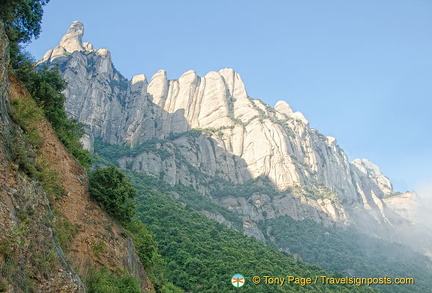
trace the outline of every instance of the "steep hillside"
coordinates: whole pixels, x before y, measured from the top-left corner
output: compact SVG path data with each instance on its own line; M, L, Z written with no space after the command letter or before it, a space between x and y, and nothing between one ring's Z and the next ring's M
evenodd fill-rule
M0 145L0 292L85 292L89 279L103 267L119 275L130 275L139 280L142 292L152 292L153 288L140 261L132 241L121 227L104 213L100 207L89 198L87 174L85 170L66 150L28 92L16 78L8 73L8 41L3 31L3 26L0 22L0 110L0 132L2 137Z

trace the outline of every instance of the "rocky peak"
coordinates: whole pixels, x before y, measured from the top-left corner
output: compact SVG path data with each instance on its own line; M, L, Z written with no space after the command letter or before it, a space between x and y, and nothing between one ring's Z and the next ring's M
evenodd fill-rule
M292 116L294 112L288 103L284 101L278 101L275 106L274 109L280 113L284 114L288 116Z
M393 190L392 185L389 179L383 175L379 167L368 160L366 159L356 159L351 162L355 166L371 180L375 183L385 196L387 196L393 193Z
M84 33L84 24L78 21L74 21L70 27L67 32L62 38L60 42L59 46L65 49L66 51L71 53L75 51L83 51L84 49L82 42L82 37Z
M234 71L233 69L229 68L225 68L221 70L220 69L219 74L224 78L225 82L225 83L228 88L229 92L232 97L236 97L236 99L246 99L247 97L245 86L239 74Z
M132 93L135 93L145 96L147 92L147 79L145 75L143 74L139 74L141 75L136 75L131 79L130 84L130 89Z
M90 51L94 50L93 45L91 43L85 42L84 41L83 46L86 51Z
M78 21L74 21L71 25L66 33L62 38L58 46L53 49L46 52L42 59L39 63L46 62L46 61L50 62L59 57L65 56L76 51L95 51L95 50L92 44L88 42L82 42L82 38L84 34L84 24ZM105 57L111 61L110 53L107 49L103 48L96 51L99 56Z
M309 127L309 122L306 118L301 112L298 111L293 113L293 118L295 119L303 122L305 126Z
M136 75L132 77L131 84L134 85L138 83L145 85L147 85L147 79L145 75L143 74L139 74L141 75Z
M167 74L165 70L160 70L155 74L153 75L148 86L148 92L151 96L152 99L155 104L161 107L163 107L165 102L164 98L165 98L168 92L168 83Z

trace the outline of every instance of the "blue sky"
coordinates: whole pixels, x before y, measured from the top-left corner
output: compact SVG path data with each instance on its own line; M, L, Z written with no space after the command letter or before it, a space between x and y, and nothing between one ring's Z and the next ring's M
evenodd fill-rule
M304 113L312 127L336 138L351 160L355 158L367 158L380 166L384 174L391 179L397 191L413 190L419 183L432 183L432 44L432 0L327 0L270 1L238 0L198 1L193 0L145 1L81 1L52 0L46 7L40 38L29 45L28 50L39 60L47 50L56 46L73 20L80 20L85 26L84 40L93 43L96 48L106 47L110 50L116 67L127 79L142 72L149 78L159 69L167 70L169 78L174 79L191 68L202 76L211 71L229 67L240 73L251 97L260 99L273 106L279 100L285 100L297 111Z

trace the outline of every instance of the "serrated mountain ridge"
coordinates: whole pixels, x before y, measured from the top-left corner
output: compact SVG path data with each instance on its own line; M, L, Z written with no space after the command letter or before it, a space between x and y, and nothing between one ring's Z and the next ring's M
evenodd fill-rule
M233 184L244 184L252 179L267 178L281 194L272 198L266 194L253 193L247 198L228 196L213 199L221 205L242 215L251 235L261 239L260 232L253 223L260 219L288 215L296 219L310 218L326 225L367 225L371 222L379 230L397 237L391 223L401 218L385 205L382 199L393 193L391 182L374 164L364 159L351 162L333 137L326 136L309 127L309 123L302 113L293 111L287 102L279 101L274 108L257 99L249 97L240 75L231 68L212 71L201 77L192 70L186 72L175 80L169 80L165 71L161 69L149 79L144 75L136 75L129 81L114 68L109 51L105 49L95 50L90 43L81 43L85 27L79 22L74 22L57 47L47 52L39 63L50 65L58 64L62 75L68 84L65 94L67 112L86 125L86 135L82 142L91 150L97 137L111 144L127 144L133 147L155 139L162 140L155 145L155 150L146 150L136 156L119 158L118 162L122 167L144 172L161 178L171 185L180 184L190 186L211 197L217 185L209 184L217 178ZM197 131L198 135L190 135L192 130Z

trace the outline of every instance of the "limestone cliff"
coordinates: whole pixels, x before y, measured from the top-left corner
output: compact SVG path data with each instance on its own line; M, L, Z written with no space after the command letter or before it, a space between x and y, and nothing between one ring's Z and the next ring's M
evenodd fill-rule
M58 64L62 75L68 84L65 94L67 98L66 106L68 113L87 125L87 135L84 140L90 150L96 136L111 144L129 144L132 148L157 140L152 149L144 149L138 154L123 157L118 160L122 167L145 172L162 178L171 185L179 183L190 186L211 197L222 206L240 213L244 217L245 231L252 229L251 234L259 238L260 231L254 228L254 220L289 215L297 219L310 218L327 225L360 225L366 222L380 230L393 229L391 222L399 216L388 209L382 198L393 193L391 183L381 172L378 167L366 160L354 160L351 164L347 156L338 145L335 138L326 136L309 127L309 123L302 113L293 111L287 102L280 101L273 108L259 100L248 96L243 82L239 74L228 68L209 73L202 77L189 70L176 80L168 80L166 72L160 69L149 81L145 75L136 75L129 82L113 67L109 51L105 49L94 50L91 44L82 42L84 29L82 23L74 22L57 47L47 52L41 62L48 65ZM213 194L224 185L211 184L219 180L237 185L259 178L267 178L280 193L275 197L260 193L250 194L245 197L226 195L218 199Z

